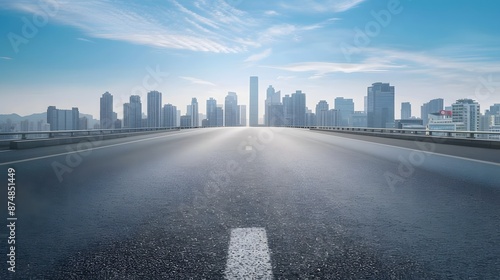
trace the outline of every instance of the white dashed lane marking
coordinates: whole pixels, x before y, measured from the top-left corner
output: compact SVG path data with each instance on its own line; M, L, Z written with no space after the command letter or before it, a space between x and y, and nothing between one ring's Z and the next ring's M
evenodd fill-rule
M231 230L229 247L225 275L225 279L273 279L269 248L268 247L266 231L264 228L235 228Z

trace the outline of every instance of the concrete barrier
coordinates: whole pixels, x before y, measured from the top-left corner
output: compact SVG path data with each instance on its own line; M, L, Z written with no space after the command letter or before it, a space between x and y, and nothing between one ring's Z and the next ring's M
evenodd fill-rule
M22 140L18 140L10 141L10 149L26 149L51 146L71 144L79 143L83 141L90 141L88 142L96 141L113 139L122 138L147 134L160 133L170 132L169 131L160 130L162 131L151 131L130 133L110 134L104 134L88 136L69 137L59 138L48 138L40 139ZM172 131L179 131L177 130L169 130Z
M464 138L442 137L422 135L402 134L393 134L377 132L358 131L338 130L329 130L313 128L310 128L310 130L322 131L326 132L337 133L351 134L369 136L376 137L380 137L404 140L421 141L433 142L441 144L456 145L463 146L484 148L495 149L500 149L500 141L490 140L474 139Z

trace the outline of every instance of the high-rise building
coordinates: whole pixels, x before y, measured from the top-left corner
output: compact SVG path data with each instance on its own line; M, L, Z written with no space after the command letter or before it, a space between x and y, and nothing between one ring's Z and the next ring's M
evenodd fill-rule
M411 103L409 102L402 102L401 105L401 119L410 119L412 115L411 114Z
M162 117L161 119L162 99L162 95L160 92L156 91L150 91L147 95L147 126L150 127L160 127L161 125Z
M63 130L78 130L80 121L78 108L74 107L70 110L66 110L58 109L54 106L49 106L47 110L47 123L50 124L50 131Z
M330 126L330 125L327 120L328 120L328 117L329 105L326 100L320 100L316 106L316 112L315 110L316 118L316 125L319 126Z
M452 104L452 121L455 123L463 123L465 127L465 130L470 131L478 131L480 124L480 105L472 99L460 99Z
M343 97L336 97L334 101L334 107L338 112L338 125L341 126L350 126L349 119L350 121L350 117L354 112L354 104L353 99L346 99Z
M426 126L429 122L429 114L434 114L440 112L444 107L444 100L441 98L437 98L439 99L434 99L429 101L428 103L424 103L421 107L421 118L423 121L423 125Z
M265 107L265 126L281 126L284 124L283 107L281 100L281 92L279 91L276 92L274 88L270 85L267 90L266 94Z
M163 106L163 127L172 128L177 126L176 124L176 120L177 108L171 104L167 104Z
M287 126L291 126L293 122L293 114L292 99L290 95L286 95L281 99L283 100L282 105L283 103L284 119L284 125Z
M327 122L328 126L334 126L332 127L340 126L341 120L342 122L340 115L340 111L336 109L330 109L327 114Z
M254 76L250 76L250 87L249 92L250 90L249 113L249 125L252 126L258 126L259 122L258 105L259 107L258 98L258 77Z
M234 126L238 126L239 124L239 117L238 106L237 97L236 93L232 92L228 92L228 94L225 99L225 126L227 127Z
M379 128L394 127L394 114L395 90L394 86L390 86L390 83L384 83L378 82L367 88L367 127L374 127Z
M142 126L142 104L140 98L141 97L137 95L133 95L131 96L130 97L130 102L124 104L124 108L123 125L126 128L141 128Z
M216 127L220 127L224 126L224 114L223 105L221 104L217 104L216 113Z
M210 127L216 127L217 125L217 104L215 99L213 98L209 98L206 103L207 119L207 126Z
M109 92L105 92L100 99L100 128L103 129L109 129L113 128L113 97Z
M185 128L193 127L192 126L192 116L190 115L184 115L180 117L180 127Z
M313 110L311 110L306 107L306 126L312 127L310 126L316 126L316 114L311 111Z
M305 120L306 116L306 98L305 94L301 90L297 90L296 92L292 94L291 98L292 102L292 126L305 126L306 122Z
M247 126L247 118L246 109L246 105L238 105L238 110L240 114L240 121L239 125L242 126Z
M198 103L196 98L192 98L191 105L192 126L191 124L192 127L197 127L200 125L199 122L199 116Z

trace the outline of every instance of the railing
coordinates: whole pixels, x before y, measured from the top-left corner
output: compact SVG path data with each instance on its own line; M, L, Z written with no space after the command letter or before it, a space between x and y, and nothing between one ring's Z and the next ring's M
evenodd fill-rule
M311 126L307 127L302 127L300 128L318 129L327 130L361 132L376 133L399 134L408 134L428 136L441 136L448 137L465 138L474 139L478 138L492 140L500 140L500 132L484 131L461 131L439 130L412 129L379 128L357 127L340 127L318 126ZM482 138L478 135L485 136L493 136L493 138L488 137Z
M47 138L66 137L89 136L94 136L112 134L134 133L136 132L159 131L164 131L184 129L199 128L197 127L175 127L169 128L161 127L153 128L150 127L146 128L134 128L112 129L105 129L83 130L68 130L46 131L31 131L9 132L0 132L0 141L22 140L33 139L42 139Z

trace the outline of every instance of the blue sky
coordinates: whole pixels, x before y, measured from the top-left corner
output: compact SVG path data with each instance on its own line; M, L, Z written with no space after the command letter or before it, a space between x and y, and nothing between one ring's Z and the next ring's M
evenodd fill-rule
M482 110L500 101L500 31L498 21L500 1L428 0L330 0L325 1L303 0L273 1L221 0L74 1L60 0L22 1L0 0L1 32L0 59L0 113L17 113L23 115L45 111L50 104L62 108L79 107L81 112L92 114L98 118L100 96L106 91L113 93L116 111L120 119L123 105L131 94L139 94L145 106L147 90L158 90L163 93L163 103L173 103L184 113L193 96L200 102L200 112L204 113L207 98L214 97L221 105L228 91L237 92L240 104L248 105L249 76L258 75L262 115L266 88L270 85L284 94L290 94L298 89L307 94L307 106L314 110L317 101L324 99L332 106L335 97L354 98L356 110L362 110L367 86L375 82L389 82L396 87L396 117L400 116L400 102L411 101L413 114L419 117L421 104L434 98L443 97L447 106L460 98L472 98L480 102Z

